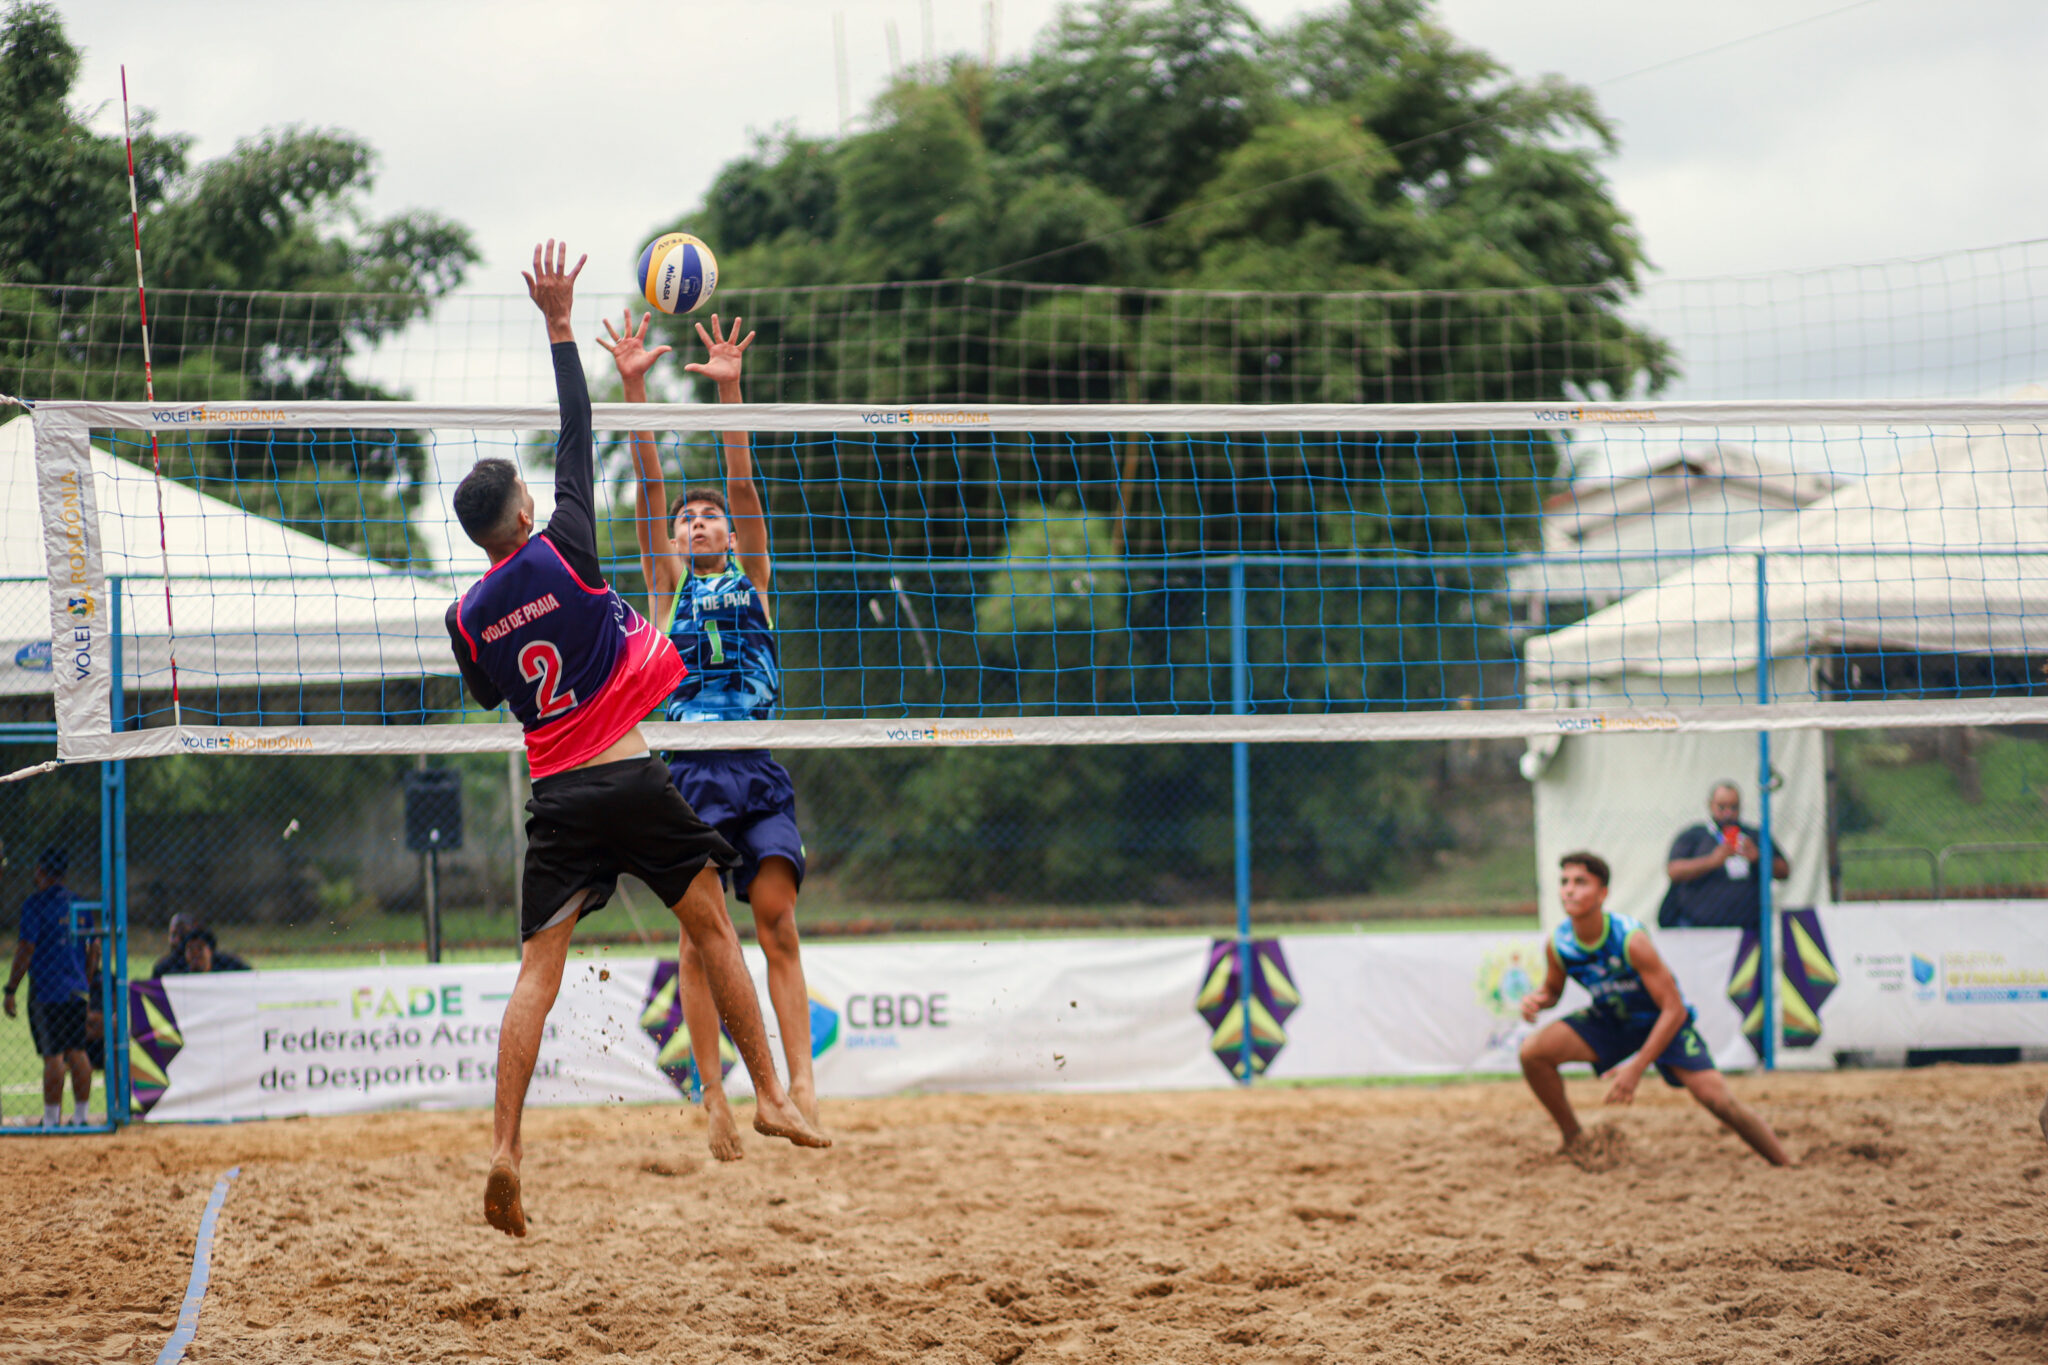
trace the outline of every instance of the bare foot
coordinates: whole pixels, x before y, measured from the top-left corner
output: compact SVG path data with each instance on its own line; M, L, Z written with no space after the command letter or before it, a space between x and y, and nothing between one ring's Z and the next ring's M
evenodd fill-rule
M712 1155L720 1162L740 1161L744 1155L738 1130L729 1106L722 1096L714 1100L707 1096L704 1102L705 1113L709 1124L709 1144Z
M776 1103L765 1102L757 1095L753 1125L756 1131L766 1136L783 1138L798 1146L823 1149L832 1146L832 1140L814 1128L800 1111L786 1099Z
M484 1203L486 1220L492 1226L510 1235L524 1238L528 1225L523 1210L518 1169L509 1161L501 1159L493 1162L487 1180Z
M794 1082L787 1088L790 1100L812 1129L822 1132L817 1096L814 1083ZM2044 1109L2044 1114L2048 1114L2048 1109Z

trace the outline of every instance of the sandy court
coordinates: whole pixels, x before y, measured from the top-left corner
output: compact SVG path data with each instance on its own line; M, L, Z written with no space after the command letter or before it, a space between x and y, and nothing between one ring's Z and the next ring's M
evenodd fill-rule
M192 1361L961 1361L1291 1362L1368 1360L1971 1361L2048 1359L2048 1152L2035 1121L2048 1066L1733 1079L1739 1095L1768 1113L1802 1167L1774 1172L1654 1076L1634 1110L1599 1114L1601 1159L1588 1170L1551 1156L1553 1133L1519 1084L1129 1096L942 1096L828 1104L839 1147L820 1155L753 1138L740 1165L710 1163L695 1113L645 1108L536 1111L528 1123L529 1239L514 1243L481 1222L487 1114L454 1113L133 1130L106 1139L0 1141L8 1224L0 1253L0 1361L153 1360L174 1325L201 1211L218 1174L238 1163ZM1597 1104L1596 1082L1578 1081L1575 1103Z

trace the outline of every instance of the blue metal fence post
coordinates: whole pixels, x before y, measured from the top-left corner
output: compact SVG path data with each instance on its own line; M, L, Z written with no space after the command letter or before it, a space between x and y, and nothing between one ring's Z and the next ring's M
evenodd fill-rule
M105 1099L110 1123L128 1122L131 1112L131 1078L129 1074L127 848L125 760L102 763L102 902L107 921L110 966L108 985L111 998L104 1014ZM111 637L108 658L111 687L111 728L118 733L127 727L124 675L124 579L116 577L109 580Z
M1254 989L1251 911L1251 835L1249 745L1239 740L1232 745L1234 868L1242 1038L1241 1049L1242 1084L1250 1086L1254 1076L1253 995ZM1249 664L1247 646L1245 565L1240 557L1231 564L1229 574L1232 714L1243 715L1250 711Z
M1780 1023L1777 983L1780 969L1774 897L1772 818L1772 778L1769 729L1758 731L1759 775L1759 864L1753 873L1759 878L1760 898L1759 920L1761 991L1759 999L1763 1014L1763 1032L1759 1051L1765 1071L1776 1069ZM1756 556L1758 635L1757 668L1757 699L1759 706L1769 705L1771 654L1769 639L1767 556L1761 552Z

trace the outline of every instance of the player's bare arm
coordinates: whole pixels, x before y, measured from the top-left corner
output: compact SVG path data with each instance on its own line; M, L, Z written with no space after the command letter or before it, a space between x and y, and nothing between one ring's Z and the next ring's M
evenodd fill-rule
M629 441L640 490L634 524L644 580L649 593L649 619L661 620L683 574L681 554L672 537L657 446L652 433L633 432ZM648 402L646 378L656 362L673 349L665 344L649 349L645 343L652 312L643 314L636 328L629 309L617 330L608 319L604 321L607 337L596 340L613 358L621 383L624 400L630 403Z
M1614 1070L1605 1103L1625 1105L1631 1103L1642 1077L1677 1037L1688 1021L1689 1013L1677 981L1656 950L1647 933L1635 933L1623 948L1631 965L1635 967L1646 989L1659 1007L1659 1016L1642 1048Z
M726 431L722 437L727 480L726 490L737 557L744 572L766 599L770 590L771 564L765 506L754 478L748 436L744 431ZM701 322L695 328L706 349L706 359L685 365L685 369L715 383L720 403L742 403L741 378L744 354L753 344L755 333L740 334L743 320L736 316L730 329L724 327L718 314L713 315L709 332Z
M1560 999L1566 979L1566 973L1553 948L1545 943L1546 975L1542 987L1523 996L1518 1007L1525 1022L1533 1023L1541 1012L1556 1005Z

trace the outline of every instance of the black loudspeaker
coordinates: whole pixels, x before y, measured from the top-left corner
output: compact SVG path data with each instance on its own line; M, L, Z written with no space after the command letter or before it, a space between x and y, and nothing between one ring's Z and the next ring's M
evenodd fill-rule
M408 770L404 775L406 848L414 852L446 851L462 848L463 828L460 772L448 769Z

